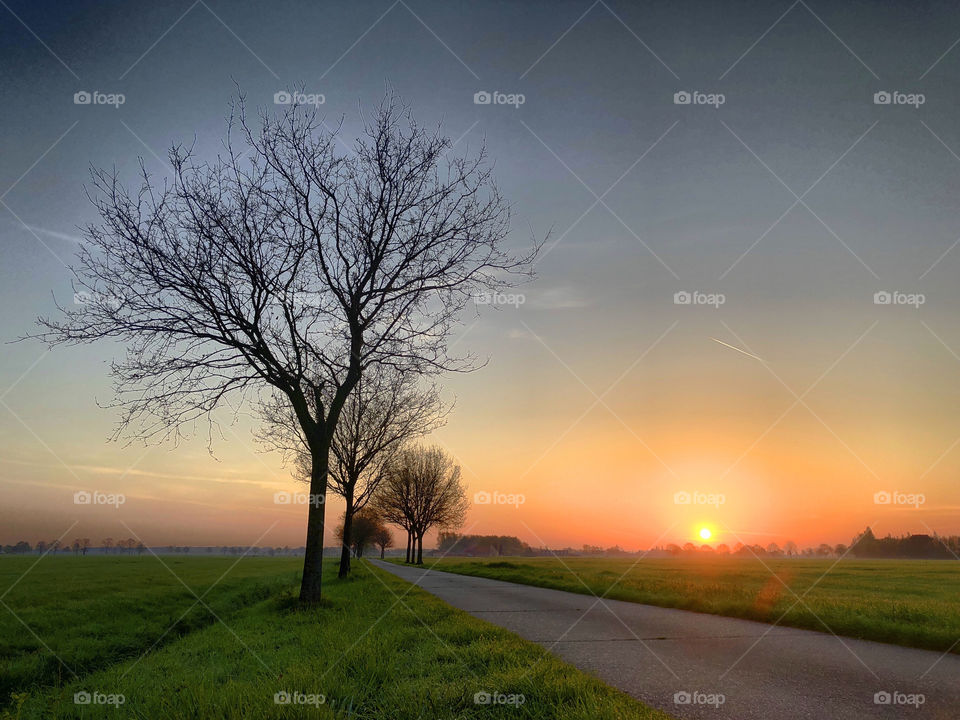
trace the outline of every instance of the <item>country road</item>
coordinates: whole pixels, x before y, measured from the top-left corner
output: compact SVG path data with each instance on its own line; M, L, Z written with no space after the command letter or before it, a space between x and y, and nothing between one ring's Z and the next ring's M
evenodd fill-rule
M711 718L717 720L860 720L868 718L913 718L955 720L960 717L960 657L755 622L612 600L601 600L592 596L374 561L376 566L414 583L454 606L543 646L561 658L648 704L679 718Z

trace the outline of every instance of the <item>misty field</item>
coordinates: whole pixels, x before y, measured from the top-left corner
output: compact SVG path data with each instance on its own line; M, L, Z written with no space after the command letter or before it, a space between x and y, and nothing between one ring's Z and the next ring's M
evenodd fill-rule
M435 569L635 602L768 622L859 638L935 650L960 652L960 603L960 563L954 561L820 560L713 558L650 559L564 558L441 559L430 565Z
M453 608L397 578L358 560L351 579L336 581L334 562L324 566L326 600L316 609L300 609L296 601L302 560L295 558L251 558L123 557L50 557L0 557L0 719L95 718L385 718L628 718L669 719L547 654L542 648ZM475 703L477 693L497 694L515 702L497 705Z

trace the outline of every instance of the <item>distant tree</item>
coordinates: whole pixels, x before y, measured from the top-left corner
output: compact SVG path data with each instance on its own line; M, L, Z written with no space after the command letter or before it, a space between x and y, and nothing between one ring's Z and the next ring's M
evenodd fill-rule
M385 555L385 550L393 545L393 538L391 533L386 526L381 525L381 527L376 532L373 539L378 548L379 546L381 559L383 559Z
M335 534L343 545L349 544L348 548L356 558L362 557L364 549L375 541L377 534L383 527L382 521L370 508L364 508L353 513L353 524L349 541L346 537L344 523L336 529Z
M794 541L790 540L785 543L784 547L784 551L786 555L790 557L794 556L798 554L798 546Z
M676 556L681 553L681 549L678 545L671 543L666 546L666 550L670 555Z
M362 376L344 404L330 446L329 489L344 499L346 507L342 522L341 554L338 577L343 578L349 573L352 526L355 513L366 506L383 480L391 461L403 444L428 433L442 425L446 411L435 386L421 388L417 374L398 371L385 366L368 372ZM309 481L312 459L300 426L292 412L286 407L263 436L274 446L292 443L297 475L303 480Z
M834 553L838 557L842 557L847 554L848 548L845 544L837 544L834 548Z
M75 539L72 543L71 547L75 555L79 554L81 547L81 543L79 539Z
M44 554L49 548L49 544L45 541L41 540L37 542L35 549L38 554Z
M114 542L113 538L109 537L102 540L101 542L105 552L109 554L114 547Z
M766 547L766 552L771 555L779 555L783 553L777 543L772 542Z
M90 548L91 542L89 538L79 538L80 548L81 553L84 557L87 553L87 550Z
M832 555L833 549L829 544L823 543L817 547L816 554L821 557L826 557Z
M452 529L462 525L468 506L466 492L460 478L460 468L446 452L435 446L427 448L417 446L405 448L396 455L374 501L376 512L383 518L408 530L408 562L413 560L415 542L415 563L422 564L423 537L431 528Z
M697 550L696 546L690 542L686 542L683 547L683 552L686 554L695 554Z
M724 544L719 544L716 549L717 554L728 555L730 554L730 549L728 545Z

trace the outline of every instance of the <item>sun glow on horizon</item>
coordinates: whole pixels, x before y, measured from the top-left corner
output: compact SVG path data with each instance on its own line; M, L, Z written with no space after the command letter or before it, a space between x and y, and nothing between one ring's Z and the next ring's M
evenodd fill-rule
M699 531L700 538L704 540L708 540L712 537L712 533L710 529L706 527L702 527Z

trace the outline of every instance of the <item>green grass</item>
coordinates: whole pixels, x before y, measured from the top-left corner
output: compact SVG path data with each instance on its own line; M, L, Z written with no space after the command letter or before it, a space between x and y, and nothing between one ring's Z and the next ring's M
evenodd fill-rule
M723 558L666 559L512 558L497 560L446 558L433 562L436 569L641 603L769 622L841 635L934 650L960 652L960 602L960 563L949 561L869 561L843 560L834 566L834 560L806 560Z
M650 709L555 658L540 647L453 608L411 585L362 561L350 579L337 582L333 562L325 568L326 600L319 606L303 610L296 602L300 560L245 558L231 568L235 558L162 558L211 610L197 604L194 595L155 558L145 557L45 557L2 598L12 612L0 605L0 717L26 720L54 718L312 718L543 718L639 718L669 720L666 715ZM0 594L21 577L36 558L0 558ZM124 695L123 706L76 705L73 694L84 691ZM476 705L473 696L481 691L524 695L522 705ZM324 696L319 705L276 705L274 694L283 691Z

